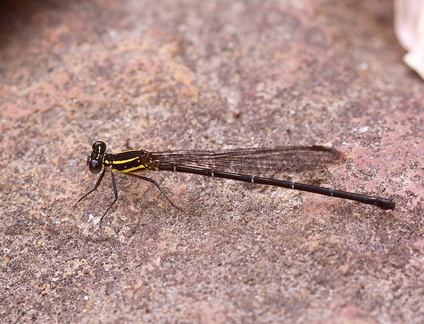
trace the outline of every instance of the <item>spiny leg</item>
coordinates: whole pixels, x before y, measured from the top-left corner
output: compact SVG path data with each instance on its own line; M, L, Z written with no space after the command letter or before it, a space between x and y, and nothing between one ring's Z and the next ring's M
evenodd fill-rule
M115 178L113 172L111 172L112 183L114 194L114 200L109 206L106 210L104 214L101 217L99 222L99 226L101 226L103 218L104 218L111 208L115 203L118 199L118 193Z
M147 181L154 184L159 190L162 194L168 201L171 205L181 211L183 211L180 207L176 206L167 196L156 181L150 178L135 174L131 173L125 173L128 175L141 179L145 181Z
M102 181L106 171L106 169L104 169L97 181L93 189L88 192L83 196L75 203L74 207L85 198L96 190Z

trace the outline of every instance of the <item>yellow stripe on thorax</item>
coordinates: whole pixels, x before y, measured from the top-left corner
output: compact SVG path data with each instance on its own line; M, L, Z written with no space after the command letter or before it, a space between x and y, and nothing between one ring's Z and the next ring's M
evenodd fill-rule
M112 169L112 172L129 173L140 173L149 171L150 170L145 167L147 166L141 165L135 167L123 170L120 170Z

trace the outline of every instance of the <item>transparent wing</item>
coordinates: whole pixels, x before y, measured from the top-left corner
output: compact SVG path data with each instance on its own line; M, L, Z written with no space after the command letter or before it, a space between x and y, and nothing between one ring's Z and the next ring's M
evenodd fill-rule
M338 163L344 159L342 153L334 149L320 146L283 146L285 147L263 148L253 148L226 150L221 152L200 150L184 151L152 152L151 157L162 165L181 165L206 168L224 171L239 172L296 172L321 168L331 164Z

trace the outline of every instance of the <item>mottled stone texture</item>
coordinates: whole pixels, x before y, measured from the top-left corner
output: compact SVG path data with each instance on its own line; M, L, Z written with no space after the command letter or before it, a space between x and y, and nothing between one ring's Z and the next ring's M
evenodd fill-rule
M0 243L2 250L0 281L0 316L2 322L94 322L207 323L424 323L423 148L424 83L402 61L403 52L393 33L393 11L387 0L358 1L304 0L294 1L104 0L50 1L10 0L0 2L0 154L2 169L0 177ZM181 174L163 173L145 174L158 181L173 202L184 209L183 213L171 206L151 184L117 174L120 199L98 228L97 221L113 197L109 175L96 193L74 208L75 201L94 184L96 176L89 173L84 162L94 140L104 140L112 151L134 148L153 150L221 148L299 144L329 144L343 152L347 160L326 170L295 174L278 174L274 176L395 199L398 209L388 212L344 200L287 190Z

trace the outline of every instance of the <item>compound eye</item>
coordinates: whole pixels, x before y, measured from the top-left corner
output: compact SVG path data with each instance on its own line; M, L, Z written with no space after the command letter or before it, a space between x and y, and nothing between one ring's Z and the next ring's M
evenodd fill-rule
M93 143L92 147L93 151L95 151L100 155L105 153L106 149L106 144L104 142L100 141L97 141Z
M87 162L89 169L90 172L95 174L99 173L102 169L102 164L99 160L95 159L91 159L91 157L89 157Z

